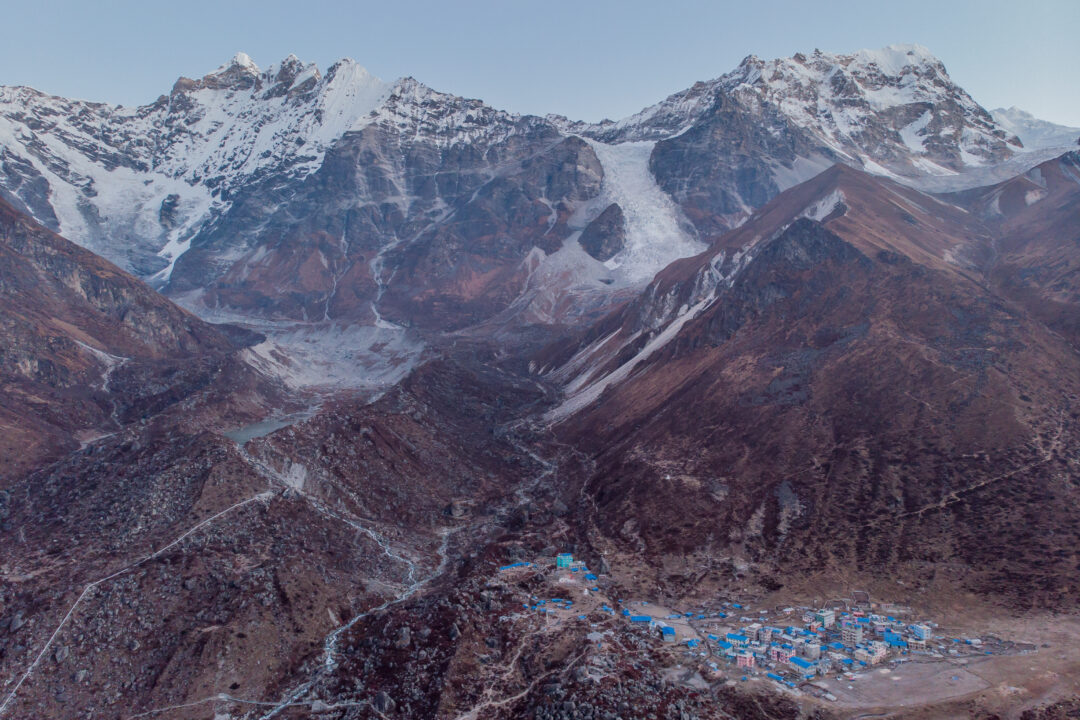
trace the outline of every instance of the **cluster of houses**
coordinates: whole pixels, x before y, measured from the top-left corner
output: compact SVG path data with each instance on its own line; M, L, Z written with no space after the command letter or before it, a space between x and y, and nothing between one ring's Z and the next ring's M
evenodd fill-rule
M573 555L569 553L561 553L555 557L555 567L560 570L569 571L570 574L576 574L585 585L588 592L599 592L600 588L594 584L599 580L598 576L590 571L584 561L574 559ZM522 603L523 609L536 611L541 614L554 614L556 610L574 611L575 602L571 599L556 598L542 599L536 596L531 596L531 603ZM534 567L532 562L516 562L498 568L499 573L504 573ZM602 605L601 610L610 614L614 614L614 610L606 605ZM579 619L584 620L587 616L581 615Z
M722 636L707 634L708 641L714 646L715 654L740 669L751 670L757 668L778 669L800 681L821 675L852 672L881 663L889 657L925 648L934 631L929 624L916 623L908 624L889 616L823 609L807 611L802 617L803 626L773 627L755 621Z
M554 567L560 571L558 583L577 580L565 589L582 595L580 610L572 598L531 596L521 608L560 619L575 618L586 622L589 612L620 616L632 626L658 637L663 643L684 644L687 653L701 659L718 678L727 674L722 665L734 669L746 680L747 676L760 674L793 688L805 681L832 674L854 679L858 672L888 661L906 661L908 655L928 652L934 656L985 651L979 638L934 638L935 624L927 622L906 622L886 613L905 615L911 610L886 604L871 604L868 596L834 603L832 609L784 608L771 623L766 609L756 614L735 602L724 602L709 609L675 613L655 607L666 615L662 618L646 614L654 609L647 601L607 600L598 577L583 562L567 552L554 557ZM533 562L516 562L498 569L505 573L536 567ZM787 624L801 617L801 625ZM550 559L536 563L549 567Z

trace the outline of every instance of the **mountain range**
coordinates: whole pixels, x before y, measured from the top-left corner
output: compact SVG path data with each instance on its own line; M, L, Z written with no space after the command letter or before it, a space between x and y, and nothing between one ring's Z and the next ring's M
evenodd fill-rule
M292 56L262 71L243 53L198 81L180 77L169 94L146 106L127 108L51 97L27 88L5 88L0 95L0 134L4 149L0 190L12 204L66 237L106 257L190 306L268 319L357 322L465 326L510 309L542 315L553 299L528 284L529 274L559 275L560 290L592 295L644 282L674 259L699 252L710 237L731 228L775 195L839 162L919 187L956 191L1004 172L1019 173L1068 144L1068 128L1022 126L1036 152L1027 152L1017 134L1021 117L990 114L950 80L942 63L920 46L895 47L840 56L821 52L768 62L750 56L733 72L683 91L623 121L592 124L509 114L477 102L435 91L410 78L385 84L348 59L322 72ZM585 256L569 257L580 245L566 241L583 232ZM424 279L422 289L402 278L418 274ZM443 261L451 252L460 256L451 269Z
M496 567L572 550L625 593L691 601L740 591L784 605L861 588L908 604L969 605L996 616L1077 609L1080 368L1080 130L1048 123L1017 109L987 111L951 79L941 61L918 44L745 61L729 73L683 90L626 119L594 123L509 113L404 78L387 84L348 59L322 70L293 56L263 69L242 53L199 79L180 78L166 95L137 108L58 98L27 87L0 87L0 564L0 717L519 717L548 717L570 687L580 703L561 717L614 717L632 704L664 717L826 717L827 711L748 691L666 682L654 651L640 648L639 682L613 688L576 665L596 640L585 626L543 638L508 621L540 586L494 583ZM992 690L904 713L998 712L1006 702ZM1062 697L1030 689L1023 710Z

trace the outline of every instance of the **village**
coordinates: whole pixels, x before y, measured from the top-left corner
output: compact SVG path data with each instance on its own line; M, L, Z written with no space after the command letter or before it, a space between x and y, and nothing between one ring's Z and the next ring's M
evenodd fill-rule
M977 691L984 685L980 678L966 669L967 664L993 656L1035 653L1037 646L990 637L973 637L947 631L931 620L914 616L910 608L872 601L867 592L852 591L853 597L830 601L825 606L751 607L751 602L728 598L687 608L675 608L653 602L609 595L615 584L609 577L598 575L568 552L533 562L519 562L499 568L498 575L507 580L529 573L543 573L554 592L548 597L533 595L522 603L520 617L532 616L547 632L584 622L598 651L619 632L664 654L691 684L728 683L765 683L782 692L850 705L905 704L905 694L917 687L924 697L953 697Z

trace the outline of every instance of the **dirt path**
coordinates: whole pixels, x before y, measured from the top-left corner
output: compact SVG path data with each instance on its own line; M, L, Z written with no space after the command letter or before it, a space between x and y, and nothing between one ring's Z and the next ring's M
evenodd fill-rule
M240 508L255 502L269 500L274 493L268 490L236 503L192 526L174 540L161 548L104 577L87 584L28 667L0 705L0 718L4 715L22 685L32 673L85 598L97 587L109 581L126 574L144 563L157 557L176 546L201 529Z
M991 484L1014 476L1049 463L1060 448L1065 425L1063 420L1059 425L1057 431L1047 447L1042 450L1042 459L990 478L979 481L969 486L952 491L946 495L940 500L916 510L900 514L896 517L907 517L921 515L930 511L942 509L960 500L961 496Z
M564 674L570 671L584 656L585 652L581 651L567 663L559 668L537 676L526 688L514 694L497 699L491 697L494 691L494 686L490 686L485 692L485 699L465 713L458 716L454 720L477 720L480 712L493 708L502 707L526 697L539 683L556 674ZM524 643L519 646L519 651L512 662L504 673L504 677L513 672L513 665L520 656L520 652L524 647Z
M359 519L330 508L318 499L303 490L303 485L295 483L293 475L285 475L254 458L241 447L241 454L249 464L272 483L282 483L292 488L318 511L347 524L366 534L377 543L388 556L407 565L407 580L398 593L380 605L361 612L329 634L324 641L323 661L313 676L286 694L282 700L272 703L257 703L270 709L260 716L258 720L269 720L289 708L300 706L312 707L317 704L326 707L335 707L309 695L322 679L337 668L337 645L340 637L363 619L376 615L415 596L444 573L450 558L449 543L451 535L466 529L476 530L480 526L464 526L440 531L441 543L437 553L439 561L436 567L422 579L418 579L416 562L401 552L394 550L387 539L362 523ZM515 448L538 464L541 470L527 483L514 492L514 501L518 506L529 502L529 494L547 478L558 472L558 462L547 460L520 441L512 440ZM515 663L524 647L524 642L515 657ZM339 488L350 495L346 488ZM358 705L370 705L366 701ZM512 671L513 663L507 672Z

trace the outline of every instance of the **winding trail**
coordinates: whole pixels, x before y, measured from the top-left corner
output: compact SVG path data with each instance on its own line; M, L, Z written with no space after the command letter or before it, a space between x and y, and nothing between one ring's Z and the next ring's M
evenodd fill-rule
M502 707L517 701L527 696L541 682L556 674L564 674L573 668L585 655L585 651L580 651L568 663L556 669L539 675L527 686L515 694L506 696L496 700L491 698L493 687L489 687L485 692L485 699L480 703L464 713L457 716L454 720L477 720L479 713L488 709ZM512 666L507 669L507 674L513 670Z
M504 665L502 673L487 686L479 702L464 712L456 716L454 720L477 720L481 712L509 705L525 697L543 681L556 674L564 674L572 669L585 655L585 651L580 651L566 664L537 676L522 691L496 698L497 687L509 681L516 671L516 666L532 638L551 631L546 624L527 633L521 637L514 654ZM536 474L530 483L521 486L514 492L519 506L529 502L529 494L536 489L539 484L559 471L559 463L543 457L519 439L516 435L511 435L511 442L520 453L529 457L542 468L541 472ZM524 421L511 426L511 431L519 430L526 425ZM542 429L532 425L531 431ZM559 447L570 447L560 443L555 443Z
M359 519L333 509L314 496L304 491L302 482L298 482L295 474L282 473L251 455L243 446L238 445L238 451L242 459L254 470L268 480L271 487L276 483L284 488L294 491L319 513L345 524L367 536L378 545L386 556L393 561L400 562L406 566L406 583L415 582L416 564L412 559L394 550L387 539L371 528L361 523Z
M252 503L269 500L273 495L273 491L268 490L236 503L192 526L173 541L157 550L106 576L87 584L38 653L0 705L0 718L6 712L19 689L32 673L85 598L97 587L107 582L130 572L139 566L161 555L176 546L201 529L240 508Z
M189 702L155 708L128 716L128 720L134 720L176 710L180 710L199 706L214 702L228 703L244 705L261 706L272 706L276 703L264 701L257 701L236 697L226 693L219 693L214 695ZM386 717L381 713L368 701L356 701L354 702L342 702L322 705L324 709L330 710L354 707L368 707L379 717Z
M283 473L250 454L241 443L236 443L238 454L248 466L267 481L267 489L238 502L191 526L169 543L86 585L0 704L0 718L6 715L22 686L30 677L85 600L100 586L127 573L175 548L200 530L248 505L269 500L282 491L294 491L317 512L344 524L365 535L378 545L388 560L403 565L404 579L398 584L398 592L380 604L358 613L324 638L321 661L311 677L276 701L244 699L221 693L184 703L146 710L128 717L140 718L215 702L232 703L262 708L261 720L271 719L291 707L318 707L328 709L364 706L381 716L369 701L330 703L309 696L322 680L335 671L338 665L338 646L341 637L363 619L376 615L415 596L444 573L450 558L449 547L451 536L473 525L439 529L438 564L430 571L419 578L418 562L406 552L395 549L387 538L350 513L331 508L324 502L303 490L303 483L294 472ZM517 504L528 502L531 491L558 471L558 463L543 457L514 436L511 441L515 448L538 464L540 468L529 483L519 486L513 494ZM489 688L484 701L465 716L472 717L487 707L500 706L522 697L550 672L538 678L518 695L496 699L491 696L495 689ZM500 681L509 677L526 644L525 638Z
M1006 479L1049 463L1060 449L1061 441L1065 426L1064 420L1062 420L1054 436L1050 441L1047 447L1042 450L1042 459L1027 464L1001 474L981 480L968 486L954 490L948 493L940 500L915 510L903 513L896 516L901 518L905 517L920 516L927 512L943 509L959 501L961 496L996 482Z
M258 716L259 720L268 720L293 707L304 706L311 707L318 702L323 706L336 707L316 698L308 697L321 681L337 669L337 649L340 638L360 621L380 613L413 597L444 573L449 559L449 541L453 534L469 527L445 528L440 531L441 541L438 551L439 564L422 579L417 579L416 564L401 553L396 553L382 536L363 525L355 518L350 518L329 508L316 498L298 489L299 493L319 511L348 524L367 534L379 544L387 555L408 564L407 583L398 594L379 605L358 614L329 634L324 640L322 660L312 677L287 693L282 700L275 703L258 702L269 710ZM513 435L510 439L516 450L529 457L540 466L541 471L535 474L531 482L518 488L513 495L518 506L529 501L529 492L558 471L558 463L542 457ZM282 474L253 457L241 446L240 453L257 472L273 482L288 482ZM478 712L485 707L504 704L518 698L491 699L489 687L483 707L477 706L474 710ZM513 672L513 665L523 652L525 644L524 639L504 677ZM541 678L537 678L519 697L530 691ZM370 706L368 701L354 704Z
M437 552L439 562L432 572L418 579L417 562L402 552L396 551L385 537L361 522L358 518L331 508L317 498L303 490L302 484L297 484L293 475L286 475L254 457L243 446L238 444L238 452L248 465L272 484L283 485L293 490L318 512L347 525L366 535L377 544L388 558L405 565L405 581L399 584L399 592L379 605L359 613L327 635L323 643L323 656L318 668L310 678L289 692L280 701L243 701L248 703L270 708L259 718L264 719L273 718L288 708L298 706L311 706L318 702L325 706L330 705L318 699L307 697L320 681L337 668L337 649L340 637L365 618L382 612L413 597L431 582L443 574L448 560L448 548L451 535L459 529L442 528L438 534L442 538ZM369 705L365 702L351 705Z

